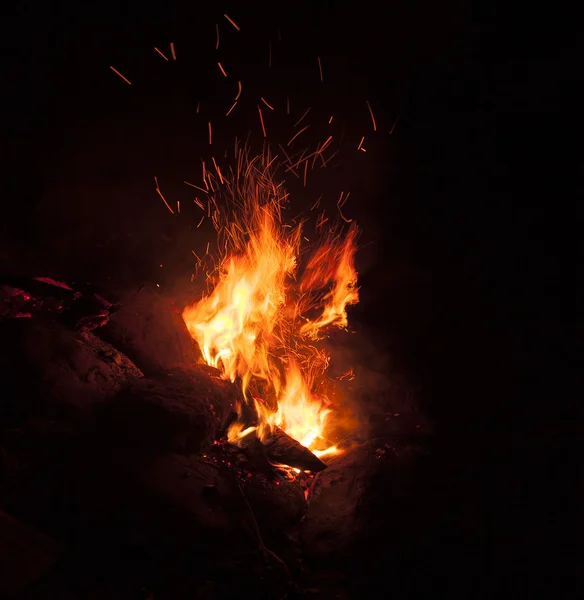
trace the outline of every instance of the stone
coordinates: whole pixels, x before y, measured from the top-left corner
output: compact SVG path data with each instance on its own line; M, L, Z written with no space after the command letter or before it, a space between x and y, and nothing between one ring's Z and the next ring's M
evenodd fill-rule
M103 437L112 438L122 446L142 448L155 453L170 452L189 454L202 451L217 438L235 413L234 407L239 393L237 386L221 379L217 370L201 365L187 371L177 371L154 377L137 380L99 408L97 412L98 427Z
M334 560L351 555L360 544L366 544L376 530L387 520L404 520L398 509L404 499L408 500L413 493L412 472L416 459L424 454L419 447L407 443L376 439L348 450L330 463L327 469L316 476L308 494L308 506L306 516L302 524L301 537L307 556L317 560Z
M97 335L113 345L128 356L147 375L162 373L177 369L188 369L195 365L200 357L195 343L189 334L182 318L180 308L174 304L173 299L165 295L155 288L146 285L136 291L123 293L119 302L120 308L111 315L107 324L96 331Z
M9 423L28 418L47 418L55 416L80 417L89 417L93 406L114 396L126 385L141 378L143 374L128 358L113 347L91 333L74 331L59 323L37 318L31 319L14 319L0 323L0 380L4 389L12 391L3 394L0 403L0 415Z

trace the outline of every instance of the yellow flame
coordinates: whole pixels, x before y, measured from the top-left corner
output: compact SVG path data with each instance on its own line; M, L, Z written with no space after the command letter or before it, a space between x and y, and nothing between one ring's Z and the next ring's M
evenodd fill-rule
M314 385L328 367L328 354L307 341L318 339L322 329L328 325L347 327L346 305L358 302L357 275L353 262L356 229L352 228L343 239L327 236L311 257L298 284L296 279L300 258L301 226L292 227L284 222L282 212L287 197L281 184L275 185L273 159L267 154L250 160L246 152L238 152L237 169L219 181L207 172L205 182L219 200L228 200L226 213L219 212L220 201L213 200L214 212L213 218L223 249L216 274L210 278L211 293L184 309L183 317L189 331L200 347L205 362L221 370L224 377L233 381L240 380L245 401L254 407L258 425L246 423L239 406L240 419L229 429L228 440L234 444L253 431L263 440L276 426L317 454L332 454L338 450L327 438L327 426L331 412L327 399L315 394ZM322 310L320 318L311 322L302 317L304 311Z

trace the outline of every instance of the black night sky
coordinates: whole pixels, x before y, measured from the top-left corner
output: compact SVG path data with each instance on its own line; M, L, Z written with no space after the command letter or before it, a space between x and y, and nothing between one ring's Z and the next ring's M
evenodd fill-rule
M329 189L332 207L339 190L352 190L346 210L361 225L360 279L362 302L353 312L355 321L372 331L376 344L392 354L414 382L440 443L480 458L514 448L513 469L541 472L541 487L552 487L558 462L567 474L557 487L564 496L583 471L573 465L583 420L580 383L582 320L577 281L581 278L582 221L578 210L582 188L581 111L576 92L582 81L578 36L552 15L512 9L504 3L368 2L277 3L107 2L96 3L17 3L3 21L3 101L1 269L31 272L39 253L56 277L152 281L168 284L188 262L192 231L166 213L153 187L155 175L169 198L190 198L181 181L198 176L201 156L208 155L207 122L212 121L215 146L230 148L235 135L262 144L256 106L262 96L283 112L287 95L296 116L310 105L315 121L334 114L333 129L342 141L337 169L323 170L313 189L296 189L300 211ZM281 116L265 111L269 139L287 140L288 130ZM243 82L242 102L229 121L223 116L234 98L238 78ZM177 60L166 62L153 51L155 45L169 54L169 41L176 44ZM129 87L108 68L113 64L133 82ZM365 99L373 106L378 130L373 133ZM157 264L169 260L178 265L161 276ZM242 28L238 33L222 17L227 12ZM319 82L317 55L321 57L325 82ZM229 72L226 80L216 68L219 59ZM220 24L220 48L216 51L215 22ZM367 153L355 150L364 134Z

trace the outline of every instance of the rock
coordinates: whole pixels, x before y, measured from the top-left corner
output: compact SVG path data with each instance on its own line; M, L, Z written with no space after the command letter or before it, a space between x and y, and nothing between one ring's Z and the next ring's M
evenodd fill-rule
M201 451L212 443L234 414L234 407L239 391L236 386L221 379L217 370L203 366L197 366L189 371L177 371L165 375L137 380L97 410L98 424L102 436L111 438L122 446L139 447L156 453L171 452L189 454Z
M2 502L18 508L19 516L35 523L45 531L57 536L86 557L85 564L100 564L104 570L111 570L113 563L126 564L120 571L147 585L175 585L188 587L219 567L223 568L223 577L232 567L244 571L251 565L264 565L249 510L232 469L195 456L168 454L154 456L136 448L130 450L108 446L107 442L83 437L65 453L54 455L52 460L35 465L2 498Z
M227 467L222 467L195 456L182 456L174 454L163 454L150 461L136 460L136 454L116 453L116 463L119 470L130 483L128 493L136 495L132 502L127 504L130 514L124 516L132 521L131 530L143 532L151 544L155 539L165 545L192 547L201 544L203 538L213 538L213 545L229 544L229 538L236 538L236 532L242 535L241 523L246 519L244 501L238 489L234 475ZM232 539L232 546L237 545L237 539Z
M143 287L136 292L126 293L120 301L121 308L111 315L108 323L95 332L102 338L126 354L147 375L166 372L175 369L188 369L195 365L199 357L196 345L187 330L179 310L170 298L166 297L155 288Z
M352 553L362 544L366 545L382 524L388 520L405 520L399 508L410 501L414 490L411 484L413 467L417 457L424 455L418 447L407 444L395 445L386 440L378 439L353 448L331 462L327 469L317 475L309 492L307 514L302 524L301 537L307 555L316 560L326 559L336 560Z
M0 414L11 422L26 418L43 418L62 415L84 417L90 414L92 406L113 396L124 386L142 376L138 368L126 357L109 344L90 333L76 332L59 323L38 319L16 319L3 322L0 326L0 381L4 389L13 391L9 394L3 394L0 403Z

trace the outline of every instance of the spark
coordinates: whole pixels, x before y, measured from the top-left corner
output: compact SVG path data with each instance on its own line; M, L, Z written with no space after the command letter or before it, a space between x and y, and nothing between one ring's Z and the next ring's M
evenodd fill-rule
M197 102L196 111L197 115L199 113L200 109L200 102Z
M237 104L237 100L236 100L227 112L225 116L227 116L233 111Z
M171 53L173 60L176 60L175 46L173 41L172 43L171 41L170 46Z
M274 110L274 109L262 96L260 99L270 110Z
M399 114L398 116L394 122L391 129L389 133L389 135L393 135L392 134L399 120L400 116Z
M322 151L322 149L317 149L316 151L312 153L305 157L304 154L306 151L303 152L300 159L294 164L290 166L286 169L286 173L287 172L299 166L302 162L307 161L311 158L314 157L318 156Z
M242 90L242 86L241 81L238 81L238 92L235 98L235 100L236 102L239 98L241 94Z
M220 180L221 184L225 183L224 182L220 169L217 164L214 157L212 157L212 160L217 173L218 173Z
M209 140L209 144L212 145L212 127L211 122L208 122L208 128Z
M310 107L309 107L296 123L295 122L294 127L297 127L300 123L306 116L310 110L312 108Z
M331 134L323 144L318 152L318 154L321 154L326 148L330 143L330 140L331 142L333 136Z
M329 162L338 154L340 150L336 150L329 158L325 160L323 158L323 167L326 167L328 163Z
M210 242L208 242L207 245L206 249L206 253L207 255L209 254L209 250Z
M350 192L347 195L344 201L343 200L343 194L345 193L341 191L341 193L338 201L337 202L337 206L339 213L341 217L345 222L350 223L354 220L352 219L348 219L343 215L342 211L342 207L345 203L349 196Z
M219 28L218 24L215 25L216 29L216 50L220 49L219 48L219 43L220 39L219 32Z
M319 69L320 77L320 81L322 82L324 81L323 77L323 73L321 60L319 56L318 58L317 56Z
M191 251L192 253L197 259L200 264L201 260L198 255L197 255L193 249Z
M223 15L230 24L238 31L240 31L240 27L226 14Z
M305 161L304 175L304 179L303 183L304 187L306 187L307 175L308 161Z
M321 194L315 203L310 209L311 211L318 207L322 198L322 194Z
M363 147L361 147L360 150L364 152L366 152L366 149Z
M167 201L158 187L156 187L156 190L160 197L161 198L168 209L172 214L175 214L174 211Z
M260 106L258 104L258 109L260 120L264 139L266 136L266 132L263 117L262 111Z
M306 126L295 134L290 140L287 144L288 148L296 138L310 127L310 125L308 125Z
M360 141L357 149L360 150L365 139L365 137L363 136Z
M196 197L195 196L194 202L200 209L204 211L205 210L204 206L200 200Z
M180 213L180 200L177 200L177 212Z
M378 128L376 127L376 123L374 115L370 105L368 101L366 99L366 103L369 110L372 122L374 132Z
M197 189L205 193L208 193L208 191L196 185L186 181L182 182L189 186Z
M348 377L350 381L351 380L355 378L355 374L352 368L351 368L337 379L342 380Z
M197 226L198 229L203 222L205 218L205 215L203 215Z
M219 68L224 76L225 77L227 77L226 71L224 69L221 63L221 62L216 63L218 64Z
M154 50L163 58L167 61L169 60L167 56L160 50L156 47L154 47Z
M331 116L328 122L328 124L331 124L333 120L333 116Z
M132 85L132 83L123 75L116 69L112 66L110 64L110 69L115 73L123 80L129 85Z

